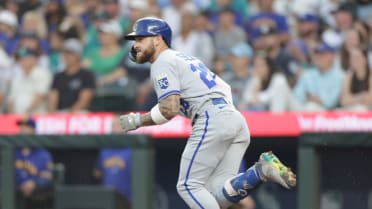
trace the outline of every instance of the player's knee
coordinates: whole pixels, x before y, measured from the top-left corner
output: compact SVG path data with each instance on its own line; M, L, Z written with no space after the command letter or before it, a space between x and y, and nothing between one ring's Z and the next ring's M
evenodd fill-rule
M192 193L197 191L203 188L203 184L199 183L200 182L195 182L191 180L192 181L182 182L178 182L177 185L177 191L180 196L184 195L190 192Z
M179 195L179 196L184 197L182 196L187 195L187 188L188 188L187 184L179 182L176 187L177 191Z

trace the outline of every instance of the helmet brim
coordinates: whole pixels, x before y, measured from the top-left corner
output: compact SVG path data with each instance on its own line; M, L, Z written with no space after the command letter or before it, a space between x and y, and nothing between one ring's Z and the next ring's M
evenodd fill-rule
M157 34L151 34L141 35L137 34L134 32L127 34L125 37L126 40L135 40L136 37L144 37L157 36Z
M136 36L137 37L138 36L135 32L131 32L133 33L130 33L126 35L125 34L125 39L128 40L134 40Z

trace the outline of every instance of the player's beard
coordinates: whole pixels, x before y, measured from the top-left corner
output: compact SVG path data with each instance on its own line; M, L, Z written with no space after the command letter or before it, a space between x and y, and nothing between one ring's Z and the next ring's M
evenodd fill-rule
M153 56L155 52L155 50L154 43L152 42L149 47L145 50L141 51L140 55L139 57L137 53L137 55L136 62L142 64L146 62L149 62Z

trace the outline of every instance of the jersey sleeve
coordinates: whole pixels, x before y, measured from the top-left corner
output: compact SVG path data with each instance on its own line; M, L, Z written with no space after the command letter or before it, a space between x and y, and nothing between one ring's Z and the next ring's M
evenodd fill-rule
M180 80L178 70L175 64L174 65L168 62L163 61L165 62L162 62L154 63L151 68L151 79L153 83L154 89L157 95L158 101L159 101L165 98L170 95L175 94L180 94Z

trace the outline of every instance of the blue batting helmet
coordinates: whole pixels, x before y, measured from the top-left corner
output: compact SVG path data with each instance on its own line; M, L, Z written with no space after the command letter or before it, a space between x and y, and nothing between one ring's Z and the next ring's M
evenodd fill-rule
M138 19L135 23L133 27L133 32L125 36L125 39L130 40L134 40L136 36L137 37L154 36L161 35L168 47L172 46L171 45L172 32L170 27L164 20L152 17L146 17L144 18Z

